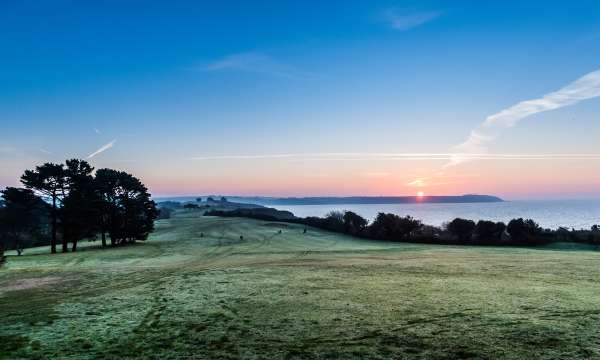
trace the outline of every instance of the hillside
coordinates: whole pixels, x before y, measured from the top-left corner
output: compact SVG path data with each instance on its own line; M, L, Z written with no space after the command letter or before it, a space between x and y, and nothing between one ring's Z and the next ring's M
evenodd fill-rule
M0 275L0 353L4 358L33 357L90 358L123 357L171 358L195 356L202 358L321 358L325 357L360 358L524 358L587 358L599 356L600 315L599 252L573 250L569 251L412 245L367 241L311 229L305 234L299 225L234 218L201 217L199 212L179 211L174 218L158 221L157 230L146 243L101 251L94 243L83 245L80 253L49 255L46 248L29 249L22 257L10 256Z

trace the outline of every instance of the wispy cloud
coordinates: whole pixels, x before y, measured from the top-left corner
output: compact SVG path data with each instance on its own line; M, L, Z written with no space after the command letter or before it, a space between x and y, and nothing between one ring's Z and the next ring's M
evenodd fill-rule
M280 62L268 54L260 52L243 52L245 53L232 54L219 59L207 65L194 68L194 69L207 72L222 71L239 71L256 73L279 77L291 78L295 79L312 77L312 75L302 71L291 65Z
M93 131L97 134L101 134L101 131L97 128L93 128Z
M94 152L90 154L87 158L88 159L90 159L107 150L113 147L117 140L115 139L110 142L104 145Z
M404 31L417 27L434 20L442 14L436 11L420 12L412 12L393 8L384 11L383 16L384 21L388 23L393 29Z
M51 152L43 148L39 148L39 151L45 154L49 155L53 154Z
M574 105L582 101L600 96L600 69L587 74L564 87L556 91L547 94L540 98L520 102L514 105L488 117L476 128L472 130L467 140L453 148L457 153L446 166L452 166L470 160L468 154L477 153L481 154L486 152L486 144L495 139L506 129L514 126L523 119L536 114L557 109L568 106Z
M405 185L409 186L420 187L424 187L426 184L426 179L422 178L420 178L409 182Z

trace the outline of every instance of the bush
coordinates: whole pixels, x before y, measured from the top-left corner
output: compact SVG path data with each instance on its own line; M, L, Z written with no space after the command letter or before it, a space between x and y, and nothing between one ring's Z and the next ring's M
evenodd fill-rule
M447 230L454 236L458 237L461 242L469 242L471 239L476 226L474 221L460 218L456 218L450 222L447 226Z
M366 219L355 213L350 211L346 211L343 216L344 228L344 232L348 234L355 235L361 234L365 230L368 223Z
M368 226L368 232L369 236L375 239L397 241L406 240L411 233L421 227L422 225L420 221L415 219L410 216L401 217L397 215L388 213L379 213L371 225Z
M165 207L160 207L159 210L157 220L164 219L169 219L171 216L173 210L171 208Z
M534 221L530 219L525 220L521 218L517 219L514 219L510 221L507 227L507 231L510 235L513 243L518 244L525 245L529 245L538 244L542 242L539 238L535 238L540 235L542 231L538 224Z
M506 225L502 222L495 223L494 221L481 220L477 222L474 231L474 235L477 243L482 244L492 244L499 243L506 228Z

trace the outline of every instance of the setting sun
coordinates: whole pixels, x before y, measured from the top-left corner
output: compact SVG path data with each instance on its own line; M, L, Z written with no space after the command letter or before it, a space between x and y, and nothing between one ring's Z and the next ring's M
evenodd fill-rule
M417 191L417 197L423 197L424 196L424 192L423 191L419 191L418 193Z

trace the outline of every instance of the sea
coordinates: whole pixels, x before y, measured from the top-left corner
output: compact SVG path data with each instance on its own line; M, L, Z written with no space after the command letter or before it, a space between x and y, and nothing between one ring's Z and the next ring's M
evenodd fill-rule
M392 213L402 216L409 215L429 225L441 226L457 217L474 220L483 220L502 221L506 223L512 219L517 218L532 219L544 228L555 229L561 227L579 229L588 229L593 225L600 224L600 199L594 200L552 200L510 201L487 203L453 203L449 204L431 203L403 204L363 204L333 205L278 205L272 206L278 209L291 211L295 215L300 217L313 216L322 216L333 210L345 210L352 211L370 220L374 219L379 212Z
M392 213L402 216L409 215L429 225L441 226L455 218L459 217L476 221L483 220L502 221L506 223L514 218L532 219L544 228L553 229L560 227L579 229L587 229L596 224L600 225L600 199L586 199L584 200L522 200L482 203L426 203L404 204L356 204L308 205L278 205L264 204L267 206L290 211L298 217L315 216L323 216L334 210L345 210L352 211L370 220L374 219L379 212ZM168 198L156 198L157 201L174 200L172 201L193 201L196 197L178 197ZM236 197L233 201L246 202L241 198Z

